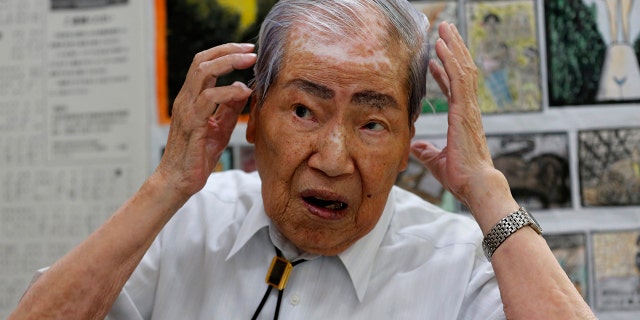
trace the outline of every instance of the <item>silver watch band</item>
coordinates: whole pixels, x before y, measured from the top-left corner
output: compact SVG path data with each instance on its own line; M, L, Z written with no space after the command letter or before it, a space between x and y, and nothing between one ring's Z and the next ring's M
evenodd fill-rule
M531 226L538 234L542 234L542 229L535 219L521 206L518 210L508 215L499 221L488 233L484 238L482 245L485 255L490 262L492 257L492 256L495 251L509 236L525 226Z

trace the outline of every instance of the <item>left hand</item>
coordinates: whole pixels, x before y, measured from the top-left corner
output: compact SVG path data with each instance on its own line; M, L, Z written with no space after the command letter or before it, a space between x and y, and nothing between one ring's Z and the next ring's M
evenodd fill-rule
M499 192L502 197L511 197L508 185L503 174L494 168L491 156L487 145L477 98L477 82L478 70L460 34L452 24L444 22L439 25L440 38L436 44L436 53L443 63L442 67L432 60L429 67L440 88L448 97L449 106L448 119L447 146L440 151L429 143L424 141L412 142L412 152L450 192L467 206L478 220L478 211L483 211L479 206L488 199L487 192Z

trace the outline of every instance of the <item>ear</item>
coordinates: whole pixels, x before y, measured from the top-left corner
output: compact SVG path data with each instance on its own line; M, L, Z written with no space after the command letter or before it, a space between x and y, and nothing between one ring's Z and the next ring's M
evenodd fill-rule
M250 105L250 110L249 117L246 130L246 140L251 144L255 143L255 139L256 121L258 110L257 112L258 107L256 102L257 100L254 95L252 95Z
M413 122L410 127L410 137L409 142L406 149L403 152L403 157L400 168L400 172L404 171L408 167L408 163L411 151L410 150L411 143L415 135L415 125Z

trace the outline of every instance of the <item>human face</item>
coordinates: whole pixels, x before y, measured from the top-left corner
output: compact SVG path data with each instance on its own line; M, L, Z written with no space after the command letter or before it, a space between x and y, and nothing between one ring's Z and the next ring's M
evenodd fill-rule
M253 106L247 129L247 140L255 144L256 165L262 180L262 194L266 212L283 235L300 249L307 252L328 255L337 255L372 230L382 214L390 190L399 172L406 168L413 129L408 123L408 104L406 59L392 58L391 54L379 45L365 40L334 41L313 35L313 31L298 28L290 36L282 69L261 107Z

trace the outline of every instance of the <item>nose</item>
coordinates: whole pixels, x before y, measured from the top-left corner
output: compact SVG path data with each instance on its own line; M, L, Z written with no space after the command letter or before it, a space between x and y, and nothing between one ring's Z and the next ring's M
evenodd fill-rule
M349 144L349 135L345 127L340 125L334 125L319 133L315 139L315 148L308 161L308 165L323 172L328 176L335 177L353 173L355 167L351 152L351 147Z

